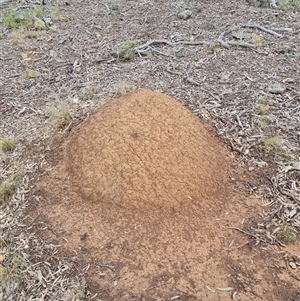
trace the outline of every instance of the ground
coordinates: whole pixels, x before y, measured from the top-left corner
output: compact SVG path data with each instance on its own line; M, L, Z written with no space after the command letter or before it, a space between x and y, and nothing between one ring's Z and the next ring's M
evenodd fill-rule
M49 1L44 6L16 1L0 3L2 18L0 26L0 90L1 186L0 295L3 300L191 300L299 300L300 283L299 224L300 140L300 23L296 0L277 9L250 6L244 1L221 1L217 4L207 1ZM76 173L80 159L97 147L95 138L79 146L81 132L100 132L105 110L110 110L111 121L120 118L119 127L111 136L125 143L123 148L114 142L111 147L123 150L129 145L141 146L152 113L150 106L140 111L138 121L131 123L124 116L136 117L137 108L133 108L134 113L116 114L123 104L113 99L141 89L149 89L172 97L180 111L161 109L162 118L156 127L164 130L157 140L168 137L164 123L175 125L174 119L180 120L180 135L172 135L172 141L182 145L183 159L176 162L178 156L169 159L177 165L189 161L194 146L201 150L203 136L210 150L207 154L200 151L199 156L216 156L204 164L208 182L217 191L202 200L196 186L200 161L190 167L190 174L183 167L177 175L186 185L170 185L167 190L184 195L186 189L194 192L186 203L167 208L151 206L146 202L131 204L130 192L124 199L114 189L115 204L87 202L87 189L95 190L98 186L88 186L93 175L87 174L88 167ZM31 12L29 25L17 27L28 19L24 14L14 25L2 14L16 7L18 12ZM127 124L136 124L126 141L118 133L126 133ZM145 198L153 201L152 192L145 187ZM82 190L80 173L87 175L84 181L86 190ZM40 22L42 17L49 17L53 24ZM119 180L132 173L125 169ZM120 199L130 204L122 207L118 203ZM150 156L156 149L154 144L150 144ZM205 130L191 135L198 126ZM104 172L99 179L102 184L111 182L103 180ZM127 192L131 184L123 182ZM168 156L160 153L159 161ZM110 170L111 165L106 162L105 169ZM98 165L96 156L91 162ZM143 196L134 194L135 200ZM140 182L142 188L147 179Z

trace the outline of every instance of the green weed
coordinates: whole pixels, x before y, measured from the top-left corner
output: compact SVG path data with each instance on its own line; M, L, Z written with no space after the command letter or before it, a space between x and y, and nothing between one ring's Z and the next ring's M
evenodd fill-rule
M288 10L300 10L300 0L281 0L278 4L278 9L287 11Z
M297 235L295 231L290 228L284 228L275 233L276 238L281 242L284 244L289 244L294 243L297 239Z
M42 8L39 6L37 6L33 12L32 15L36 17L37 18L38 18L42 19L44 14Z
M268 104L268 102L267 98L263 97L259 97L257 101L258 104L264 105Z
M261 139L255 144L255 148L259 150L264 153L278 152L283 154L285 150L284 149L284 141L281 137L277 136L266 139Z
M29 11L17 11L13 9L10 9L2 15L2 20L5 26L10 29L26 28L27 29L31 27L33 23L33 20L31 15Z
M134 56L134 52L133 50L136 45L137 45L137 41L133 40L125 40L121 45L120 49L112 52L112 55L118 58L121 58L127 61L131 60Z
M12 252L7 252L5 255L5 266L7 267L4 272L4 275L7 281L11 282L15 282L19 284L24 282L25 280L25 276L23 272L23 271L26 267L26 262L24 258L14 252L10 251Z
M13 194L18 184L18 181L16 177L12 177L10 178L5 180L0 183L0 200L4 200L5 198L6 197Z
M0 236L0 249L2 249L8 245L9 241L10 240L6 237L2 236L1 238Z

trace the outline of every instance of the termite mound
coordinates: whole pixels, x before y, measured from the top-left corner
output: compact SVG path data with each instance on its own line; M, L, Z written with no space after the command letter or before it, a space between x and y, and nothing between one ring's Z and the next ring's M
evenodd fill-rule
M183 205L191 201L201 202L222 191L226 182L227 168L225 151L220 143L189 110L173 98L163 94L144 89L140 89L111 101L104 105L85 121L71 138L66 148L67 169L72 185L85 201L96 203L112 202L121 206L127 206L132 205L137 208L141 202L147 206L174 207Z

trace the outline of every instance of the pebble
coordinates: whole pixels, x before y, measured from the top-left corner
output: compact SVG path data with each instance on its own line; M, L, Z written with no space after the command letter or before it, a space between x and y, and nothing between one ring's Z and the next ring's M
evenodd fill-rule
M286 87L278 83L274 83L276 84L269 85L267 88L267 91L274 94L282 94L286 91Z
M186 9L186 10L181 11L178 15L179 18L183 20L185 20L191 17L192 16L192 12L190 10Z
M249 171L253 171L255 168L252 166L248 168Z
M297 267L298 266L294 263L296 262L289 262L289 266L293 269L296 269Z

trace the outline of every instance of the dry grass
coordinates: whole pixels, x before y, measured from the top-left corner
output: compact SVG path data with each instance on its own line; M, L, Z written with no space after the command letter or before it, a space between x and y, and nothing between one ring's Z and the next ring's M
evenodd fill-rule
M280 136L276 136L274 137L261 139L255 144L255 148L256 148L260 151L267 154L271 153L275 153L282 154L285 152L285 147L284 149L285 142Z
M61 110L63 111L58 110L54 110L52 116L52 121L55 128L55 129L60 130L65 130L70 127L72 123L72 119L71 114L67 111Z
M0 200L3 201L4 201L6 197L11 195L14 193L16 186L17 188L18 183L17 176L16 178L15 176L8 179L4 180L1 182L0 183Z
M4 137L0 138L0 154L1 152L3 153L8 152L14 150L15 146L16 148L17 140L15 139L2 138Z

